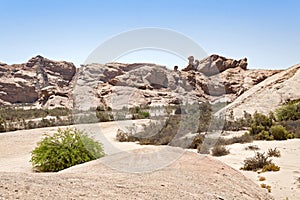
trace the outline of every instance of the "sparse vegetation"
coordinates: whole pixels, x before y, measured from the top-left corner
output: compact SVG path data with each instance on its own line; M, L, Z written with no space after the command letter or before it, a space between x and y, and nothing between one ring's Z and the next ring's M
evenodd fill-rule
M280 151L276 148L272 149L271 147L269 150L268 148L267 156L272 157L280 157L281 155Z
M248 158L245 160L244 161L244 166L240 169L245 170L252 171L256 171L263 168L266 164L267 165L271 163L271 160L268 160L268 157L263 154L265 153L262 153L256 152L255 156L252 158Z
M137 107L130 108L129 111L131 113L132 117L133 120L138 119L143 119L150 118L150 114L148 110L148 109L143 108L136 106Z
M244 166L240 168L243 170L256 171L262 169L262 172L271 171L276 171L280 170L280 167L276 166L272 161L270 158L275 156L277 157L280 153L276 148L274 149L269 149L269 150L266 156L265 153L256 152L254 157L252 158L248 158L244 160ZM269 153L270 152L272 153Z
M215 146L214 147L212 150L212 155L215 156L221 156L228 155L230 153L228 149L226 147L219 145Z
M280 169L281 168L273 163L270 163L268 164L264 166L263 165L262 172L273 171L279 171Z
M271 186L269 185L264 184L266 183L262 183L261 185L261 189L262 188L268 189L267 190L270 194L271 190Z
M230 145L236 143L241 143L241 144L245 143L249 143L253 142L253 137L251 136L247 133L244 134L240 136L236 136L228 139L220 138L219 139L217 143L219 145Z
M0 132L14 131L16 130L29 129L45 127L53 126L68 125L72 124L73 122L71 115L71 111L65 108L43 109L25 109L21 107L7 107L5 106L0 108Z
M260 140L284 140L293 138L294 136L292 133L288 133L286 129L286 128L281 125L276 125L273 123L274 119L274 115L271 112L269 116L257 113L255 113L253 117L252 123L250 128L249 131L250 135L253 135L255 139Z
M250 145L244 148L247 150L250 150L255 151L261 149L256 145Z
M259 181L265 181L267 179L264 177L260 176L259 179Z
M69 167L92 160L102 157L104 154L101 144L95 141L91 138L85 133L77 129L70 129L68 128L64 130L60 129L52 136L47 135L44 139L39 142L37 147L32 151L31 161L35 170L41 172L56 172Z

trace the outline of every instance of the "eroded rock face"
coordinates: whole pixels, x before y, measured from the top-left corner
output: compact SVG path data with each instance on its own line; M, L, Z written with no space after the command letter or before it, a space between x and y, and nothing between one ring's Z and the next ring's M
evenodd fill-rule
M2 64L0 66L0 104L4 104L8 105L17 103L22 104L33 104L39 107L45 107L49 108L60 107L71 107L71 101L72 97L71 93L72 85L72 81L76 73L76 69L73 63L62 61L63 62L52 61L41 56L37 56L30 59L27 63L10 65ZM55 102L50 103L53 99L57 99L60 98L60 100L55 100ZM49 91L51 87L51 92Z
M272 70L246 70L247 60L243 59L238 61L232 59L228 59L217 55L212 55L200 62L193 57L189 57L189 69L179 71L178 68L171 70L164 66L148 63L135 63L131 64L115 63L82 65L77 71L73 63L52 61L41 56L34 57L24 64L12 65L0 64L0 105L8 104L25 103L41 108L49 108L62 107L73 108L73 104L77 109L87 110L93 107L101 106L105 108L114 107L121 108L124 106L128 107L141 106L156 106L177 105L185 103L209 101L214 103L219 102L231 102L258 83L279 72Z

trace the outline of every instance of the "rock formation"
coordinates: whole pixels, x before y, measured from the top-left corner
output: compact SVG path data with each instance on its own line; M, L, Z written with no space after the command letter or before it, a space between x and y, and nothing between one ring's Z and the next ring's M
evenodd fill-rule
M291 100L300 99L300 92L299 88L300 84L300 65L298 64L288 69L276 74L257 84L257 83L252 87L251 87L236 99L234 102L223 109L218 113L225 112L228 116L230 112L233 112L233 115L237 118L243 117L244 111L248 113L252 114L256 111L260 113L267 114L271 111L273 111L280 106L285 103ZM255 74L250 74L246 77L250 78L257 75Z
M244 92L265 79L279 72L275 70L247 70L245 60L235 61L232 59L226 59L223 57L213 55L199 62L195 61L193 57L189 57L190 66L194 67L199 63L198 68L190 68L180 71L174 70L170 70L163 66L146 63L124 64L120 63L96 64L92 64L84 65L79 71L79 75L74 93L76 98L75 102L82 109L88 109L92 105L96 106L100 104L102 107L120 109L124 106L128 107L139 106L155 106L181 104L187 102L198 102L209 101L213 103L222 102L231 102ZM201 72L196 70L203 65L207 65L206 60L212 60L216 61L221 58L227 64L220 69L221 73L207 75Z
M25 104L40 108L52 108L59 107L76 108L84 110L99 106L106 108L111 107L120 109L125 106L131 107L136 106L161 106L185 103L209 101L213 103L224 102L232 102L238 97L251 88L267 78L279 72L275 70L247 70L247 59L238 60L228 59L221 56L216 55L212 55L200 61L194 59L194 57L189 57L189 67L182 71L169 69L164 66L147 63L137 63L131 64L115 63L82 65L77 71L72 63L62 61L60 62L54 61L38 56L32 58L27 63L21 64L8 65L4 63L0 63L0 105Z
M0 104L4 105L19 104L29 104L38 107L45 107L49 108L60 107L67 107L71 108L71 100L72 98L71 91L73 84L72 82L76 71L74 64L65 61L60 62L52 61L41 56L37 56L30 59L27 63L21 64L14 64L12 65L0 64Z

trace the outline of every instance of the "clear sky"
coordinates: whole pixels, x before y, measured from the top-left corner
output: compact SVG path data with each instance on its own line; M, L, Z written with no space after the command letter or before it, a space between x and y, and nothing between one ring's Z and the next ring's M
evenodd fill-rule
M0 0L0 61L11 64L25 62L32 57L39 54L54 60L64 60L73 62L78 66L83 63L89 54L102 43L113 36L122 32L138 28L149 27L167 28L181 33L194 40L209 54L215 53L237 59L247 57L249 62L249 68L269 68L276 69L289 67L300 62L300 1L296 0L160 0L48 0ZM160 60L155 60L155 56L144 57L138 53L119 61L151 61L159 64ZM166 55L167 60L171 60L173 56Z

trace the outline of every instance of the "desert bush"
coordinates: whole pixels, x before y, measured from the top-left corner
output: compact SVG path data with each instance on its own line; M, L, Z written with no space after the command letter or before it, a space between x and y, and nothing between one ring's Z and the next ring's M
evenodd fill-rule
M0 115L0 132L5 132L6 130L5 125L5 121Z
M220 137L217 143L219 145L230 145L235 143L239 143L243 144L245 143L249 143L253 142L253 137L251 136L247 133L244 134L240 136L236 136L232 138L227 139L221 138Z
M29 119L40 118L44 118L47 116L66 116L71 114L71 112L69 109L65 108L44 109L39 109L35 108L29 109L23 109L21 106L20 108L16 107L1 107L0 110L0 115L6 120L15 121L18 119Z
M262 188L268 189L267 190L270 194L271 190L271 186L269 185L264 184L266 183L262 183L261 185L261 189Z
M190 146L188 147L194 149L198 149L198 146L202 144L204 140L204 135L198 134L194 137L194 138Z
M259 181L265 181L266 179L266 178L261 176L260 178L259 176Z
M108 111L96 111L96 116L100 122L104 122L113 121L113 115Z
M262 169L262 172L269 171L277 171L281 168L277 166L268 158L272 157L276 157L280 156L280 151L275 148L276 149L269 149L267 155L264 154L266 153L262 153L256 152L255 156L252 158L248 158L244 160L244 165L241 169L243 170L256 171L260 169Z
M274 140L274 136L268 131L262 130L264 131L262 131L258 134L254 136L254 139L259 140L267 140L271 141L269 140Z
M141 111L137 111L139 112L137 113L132 114L132 118L133 120L138 119L145 119L150 118L150 113L148 111L144 111L140 110Z
M228 115L228 119L225 120L224 125L224 130L234 131L243 130L247 127L251 127L250 126L252 122L252 118L251 114L248 113L244 111L244 116L242 118L236 119L234 118L233 111L231 111L229 117Z
M271 147L269 150L268 148L267 156L272 157L280 157L281 155L280 151L276 148L272 149Z
M138 106L130 108L129 109L130 114L131 112L132 118L133 120L138 119L143 119L150 118L150 114L148 110L148 109L143 108Z
M270 132L276 141L277 140L283 140L290 139L294 137L292 133L288 133L286 129L281 125L275 125L271 127Z
M32 152L31 162L35 170L41 172L56 172L69 167L92 160L102 157L104 154L101 144L95 141L91 138L85 133L77 129L70 129L68 128L64 130L60 129L52 136L47 135L44 139L39 142L38 145Z
M268 164L264 166L263 165L262 172L273 171L279 171L280 169L281 168L273 163L270 163Z
M268 116L255 112L253 116L252 122L249 131L250 135L254 136L254 139L261 140L274 140L273 136L272 135L269 131L273 124L273 115L272 113Z
M250 145L246 147L245 150L253 150L253 151L261 149L256 145Z
M256 171L263 168L266 165L270 164L272 161L268 159L270 157L263 155L266 153L262 153L256 152L255 156L252 158L248 158L244 160L244 166L240 169L245 170L252 171Z
M221 156L228 155L230 153L228 149L226 147L219 145L215 146L214 147L212 150L212 155L215 156Z
M47 115L52 116L60 117L63 116L68 116L72 114L71 112L72 111L66 108L63 108L59 107L61 108L48 109L46 110L47 114Z

